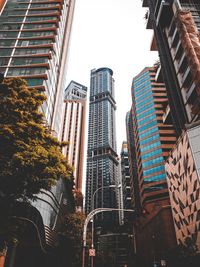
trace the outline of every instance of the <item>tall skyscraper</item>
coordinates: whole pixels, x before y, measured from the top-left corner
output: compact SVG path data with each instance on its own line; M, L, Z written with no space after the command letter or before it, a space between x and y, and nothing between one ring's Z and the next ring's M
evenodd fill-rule
M148 266L149 262L153 262L153 260L160 260L163 254L165 256L166 249L175 246L175 235L171 211L165 169L165 161L176 140L175 133L172 125L168 124L163 124L164 105L166 105L167 99L166 90L164 84L157 81L157 66L150 68L146 68L135 77L133 78L132 89L133 129L135 144L135 153L137 161L138 177L140 204L142 211L134 222L134 229L135 227L137 253L144 266Z
M103 207L114 207L116 204L114 189L108 186L115 184L117 178L118 168L118 160L116 150L115 115L116 105L114 97L114 84L113 71L108 68L100 68L98 69L93 69L91 72L90 92L89 115L88 142L87 159L86 188L86 212L92 211L92 208Z
M36 87L45 92L47 99L42 107L46 120L53 133L61 140L62 113L64 105L64 95L68 47L70 36L75 0L45 0L41 1L35 0L9 0L0 2L0 8L3 7L0 17L0 73L3 73L5 77L20 77L26 80L29 88ZM29 230L23 231L28 233L31 228L29 242L36 252L36 254L31 254L27 245L27 252L30 253L30 259L34 255L41 255L39 248L43 251L47 251L50 247L54 247L58 245L57 238L57 226L61 222L61 218L70 208L70 201L72 198L72 191L61 178L50 192L43 190L37 196L37 200L26 210L24 214L27 219ZM19 266L27 265L23 258L18 257L19 262ZM39 244L33 240L40 240ZM34 225L33 229L31 225Z
M199 0L181 0L167 1L143 0L143 7L149 7L149 17L147 14L147 28L154 30L154 37L151 48L159 51L160 58L169 101L169 105L166 109L166 118L171 114L172 120L178 136L179 136L187 123L191 123L199 119L200 115L199 71L200 63L198 58L200 41L198 37L200 28L200 8Z
M169 152L176 140L174 131L172 125L164 125L162 120L163 114L163 104L167 102L166 90L163 83L156 83L156 68L145 68L138 76L133 79L132 87L134 126L133 124L135 143L136 141L136 155L137 159L140 188L141 205L144 207L150 203L158 199L168 199L168 191L164 163L164 159L168 156Z
M4 9L0 17L0 71L6 77L17 76L26 79L29 87L37 87L45 91L47 99L42 108L49 126L55 131L56 135L59 135L62 116L62 97L65 86L64 81L65 77L67 54L71 26L75 1L73 0L54 1L48 0L41 1L31 0L23 1L17 0L7 1Z
M80 191L82 191L83 168L84 158L85 133L86 106L87 94L87 88L77 82L71 81L65 91L65 101L64 116L62 137L62 141L66 141L69 142L69 145L63 148L63 154L65 155L69 162L74 168L75 188Z

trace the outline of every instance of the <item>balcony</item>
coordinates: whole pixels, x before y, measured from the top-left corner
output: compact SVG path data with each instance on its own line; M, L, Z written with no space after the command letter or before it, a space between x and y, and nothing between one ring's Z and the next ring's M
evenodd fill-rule
M186 69L188 65L186 56L185 52L184 52L178 64L177 69L178 67L179 72L183 73Z
M192 77L191 72L189 67L188 67L185 72L182 78L182 86L187 88L191 83L192 81Z
M171 17L169 16L170 12L170 8L171 4L168 2L163 1L165 0L161 0L161 2L159 3L157 3L155 14L156 18L156 25L161 24L163 26L165 26L169 24L171 20Z
M192 97L196 88L196 83L195 85L194 81L188 90L186 94L186 101L190 103L194 101L192 101L190 100L194 97Z
M151 16L149 11L145 14L145 18L147 22L146 27L146 29L153 29L152 21Z
M199 98L195 98L197 99L195 100L193 105L192 108L192 113L196 115L200 115L200 97L197 97Z
M171 41L171 45L172 47L176 47L179 40L179 36L178 33L177 28L175 28Z
M174 52L174 59L178 60L179 59L181 58L183 51L182 44L181 46L181 42L179 39L179 41L176 48Z

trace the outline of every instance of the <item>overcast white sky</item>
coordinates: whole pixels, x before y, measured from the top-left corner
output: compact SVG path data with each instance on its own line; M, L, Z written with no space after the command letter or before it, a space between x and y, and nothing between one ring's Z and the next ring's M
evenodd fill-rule
M131 86L133 77L137 75L144 67L153 65L158 58L157 52L150 52L150 44L153 34L151 30L146 30L144 16L146 10L142 6L142 0L76 0L69 55L67 79L67 83L73 80L90 88L90 70L94 68L108 67L112 69L114 73L115 85L115 99L117 103L116 119L117 141L118 154L120 153L122 141L126 140L125 119L126 113L131 109Z

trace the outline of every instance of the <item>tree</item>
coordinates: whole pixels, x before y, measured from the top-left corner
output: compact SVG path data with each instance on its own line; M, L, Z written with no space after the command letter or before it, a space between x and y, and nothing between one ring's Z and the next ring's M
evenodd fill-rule
M61 149L67 143L62 143L52 136L51 130L47 125L43 114L41 111L41 106L46 99L45 94L36 88L28 88L25 80L18 78L6 78L0 86L0 162L0 197L6 199L15 200L22 199L23 201L34 200L36 195L43 189L48 190L54 185L58 179L62 178L71 185L72 181L72 169L67 160L62 154Z

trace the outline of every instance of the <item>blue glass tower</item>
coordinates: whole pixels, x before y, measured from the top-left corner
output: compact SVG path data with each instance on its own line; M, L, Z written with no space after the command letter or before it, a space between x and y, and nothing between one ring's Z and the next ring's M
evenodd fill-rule
M134 135L136 146L136 153L137 161L140 196L141 205L144 207L146 204L154 202L157 200L161 200L168 199L168 193L165 170L164 161L165 157L167 157L170 150L176 140L174 131L172 125L166 124L164 126L163 121L164 107L167 102L166 90L163 83L156 82L156 68L145 68L140 74L133 79L132 88L133 108L134 130Z

